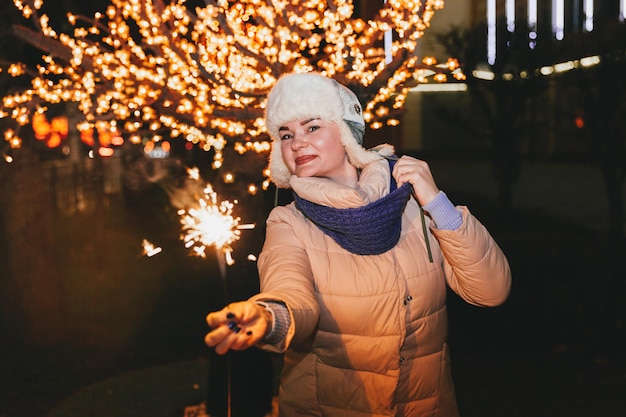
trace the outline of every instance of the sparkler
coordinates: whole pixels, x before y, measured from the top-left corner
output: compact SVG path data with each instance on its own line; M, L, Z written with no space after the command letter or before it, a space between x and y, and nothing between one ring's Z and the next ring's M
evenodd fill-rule
M226 200L218 202L218 197L211 185L207 184L203 191L204 195L199 198L197 207L186 209L180 209L178 212L184 233L181 236L186 248L191 248L195 254L204 258L208 247L214 247L217 251L222 253L228 266L234 263L231 244L240 238L241 230L254 228L255 224L240 224L241 218L233 216L233 209L237 201L233 202Z
M233 209L237 201L233 203L227 200L222 201L218 203L218 195L208 183L203 191L203 195L198 199L196 208L178 209L183 233L180 238L185 242L185 247L192 248L195 254L205 258L207 247L214 247L218 256L218 262L223 283L225 299L229 300L226 281L226 269L224 263L229 266L234 263L231 244L240 238L241 230L254 228L255 224L240 224L241 218L233 216ZM230 355L227 359L227 384L228 388L227 411L227 416L231 417L231 372ZM188 174L191 179L197 182L200 178L198 169L188 169Z

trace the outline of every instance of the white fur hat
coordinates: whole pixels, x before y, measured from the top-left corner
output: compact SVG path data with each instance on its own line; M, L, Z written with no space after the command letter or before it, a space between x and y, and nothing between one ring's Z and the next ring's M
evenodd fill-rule
M357 97L351 90L332 79L316 73L292 73L281 77L270 92L267 99L265 118L266 126L273 140L269 166L271 179L278 188L290 188L289 181L292 175L285 164L282 157L280 141L279 128L289 122L314 117L329 122L335 122L339 128L342 142L344 146L350 162L354 167L361 168L375 160L381 159L381 155L376 152L367 150L362 146L365 129L362 107Z

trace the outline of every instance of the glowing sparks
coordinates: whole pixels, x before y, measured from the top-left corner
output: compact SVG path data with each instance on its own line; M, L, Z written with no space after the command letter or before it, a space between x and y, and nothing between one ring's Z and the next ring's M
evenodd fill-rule
M181 237L186 247L192 249L195 255L206 257L207 248L213 247L224 255L228 266L234 263L231 244L240 238L241 230L255 228L254 224L240 224L241 219L232 215L235 203L225 200L218 203L218 196L208 184L204 190L204 194L198 201L197 207L178 210L183 232Z
M162 248L155 245L146 239L143 239L142 244L143 250L143 254L148 257L151 257L158 254L158 253L162 252Z

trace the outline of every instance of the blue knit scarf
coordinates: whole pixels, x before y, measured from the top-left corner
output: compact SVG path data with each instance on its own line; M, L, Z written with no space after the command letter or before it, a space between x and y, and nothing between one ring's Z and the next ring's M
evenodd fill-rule
M359 255L375 255L384 253L394 247L400 239L402 214L413 190L408 182L397 188L395 180L391 177L391 192L380 199L361 207L342 209L338 209L317 204L301 198L294 191L294 198L296 206L301 212L321 230L343 248L351 253ZM394 161L389 161L392 168Z

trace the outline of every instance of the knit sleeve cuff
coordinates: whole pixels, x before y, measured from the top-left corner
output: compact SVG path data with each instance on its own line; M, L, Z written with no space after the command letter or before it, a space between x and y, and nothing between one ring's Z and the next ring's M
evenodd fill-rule
M255 301L255 303L262 306L270 312L272 319L271 330L264 338L262 342L269 345L278 346L282 344L285 340L291 321L291 319L288 310L284 303L272 301Z
M455 208L443 191L440 191L434 199L422 207L428 213L438 229L445 230L455 230L459 228L463 221L461 212Z

